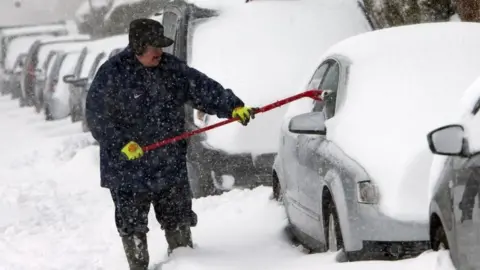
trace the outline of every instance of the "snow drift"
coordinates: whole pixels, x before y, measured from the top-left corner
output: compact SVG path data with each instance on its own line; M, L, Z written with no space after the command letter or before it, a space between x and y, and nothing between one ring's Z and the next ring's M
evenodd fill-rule
M352 62L349 73L346 97L336 116L327 122L328 130L327 138L340 146L349 156L361 164L380 188L381 200L380 208L385 214L398 219L428 221L428 189L429 169L433 158L427 146L426 134L433 129L452 120L454 112L465 90L477 78L480 68L480 25L473 23L460 23L450 22L399 27L372 32L345 40L329 50L327 55L339 54L348 57Z

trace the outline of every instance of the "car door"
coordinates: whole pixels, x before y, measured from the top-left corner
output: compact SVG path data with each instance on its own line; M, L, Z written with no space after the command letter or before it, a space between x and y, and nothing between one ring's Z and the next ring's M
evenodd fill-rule
M305 209L304 203L299 195L299 183L304 176L305 169L301 169L300 157L301 158L299 149L300 145L300 141L299 138L303 136L301 135L293 133L288 130L288 125L283 125L281 135L281 144L279 156L282 158L282 163L281 161L285 187L282 187L287 205L291 221L294 225L303 231L313 231L308 228L311 222L304 222L305 220L309 220L308 213ZM331 62L328 61L321 64L314 73L306 89L319 89L321 83ZM305 109L305 113L309 112L315 107L322 106L313 102L310 107Z
M302 134L298 136L298 158L300 175L303 176L298 179L299 195L300 202L308 216L310 222L307 233L316 239L322 240L324 238L323 221L321 216L322 210L321 196L325 172L329 165L327 156L328 152L328 142L325 135L314 135ZM331 90L330 94L326 96L324 102L317 102L311 111L315 112L323 112L327 121L335 115L336 99L336 94L340 80L340 65L336 60L330 59L328 68L324 77L318 89L325 90Z
M471 152L475 154L468 158L460 157L455 157L452 164L453 168L456 172L452 181L453 189L452 193L453 197L453 207L455 222L454 228L456 239L455 244L460 264L460 269L480 269L480 203L480 155L479 151L480 131L480 114L478 111L479 106L475 106L472 117L466 120L464 126ZM480 104L480 99L477 103Z

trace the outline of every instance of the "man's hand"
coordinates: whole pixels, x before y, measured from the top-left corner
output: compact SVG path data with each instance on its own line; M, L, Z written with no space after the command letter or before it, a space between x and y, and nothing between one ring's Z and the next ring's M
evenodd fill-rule
M239 118L239 122L243 125L245 126L249 123L250 119L254 119L255 118L255 114L256 108L246 107L238 107L234 109L232 113L232 118Z
M137 159L143 156L144 153L140 145L133 141L131 141L123 147L121 151L128 160L132 160Z

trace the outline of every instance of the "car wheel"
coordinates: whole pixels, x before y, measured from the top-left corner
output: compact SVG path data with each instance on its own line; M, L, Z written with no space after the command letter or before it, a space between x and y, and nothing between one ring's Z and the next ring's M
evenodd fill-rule
M35 111L36 113L40 113L42 109L43 105L43 97L39 96L34 103L35 107Z
M336 252L343 249L343 238L341 232L338 216L334 203L330 201L328 208L328 215L326 227L326 232L327 246L328 250L332 252Z
M45 107L44 111L45 115L45 119L46 121L50 121L54 120L52 115L48 104L46 104Z
M344 243L337 211L333 200L330 200L326 208L324 222L325 230L326 247L327 251L331 252L335 252L342 251L336 255L336 260L339 262L344 262L349 261L348 255L344 249Z
M82 122L82 128L83 132L89 132L90 130L85 119L83 119Z
M281 188L277 174L274 172L273 171L272 179L272 183L273 199L275 199L277 201L281 201L282 199Z
M441 224L440 226L437 226L433 235L433 239L431 241L432 248L434 251L438 251L444 249L448 250L449 249L449 245L446 234Z
M21 107L25 107L27 104L24 98L22 97L24 96L20 96L19 99L19 106Z

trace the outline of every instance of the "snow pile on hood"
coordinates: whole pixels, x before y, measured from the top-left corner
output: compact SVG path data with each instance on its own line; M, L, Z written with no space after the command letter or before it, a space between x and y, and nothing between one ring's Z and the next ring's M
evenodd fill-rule
M398 219L427 221L428 217L428 195L429 170L432 160L432 155L428 148L426 134L433 129L449 122L455 118L453 114L465 90L477 78L480 68L480 25L473 23L452 23L425 24L387 29L351 38L333 47L326 55L339 54L349 57L352 62L349 74L346 98L333 119L327 121L328 133L327 138L339 146L353 159L362 165L379 187L381 199L380 209L386 214Z
M343 39L369 30L369 26L362 13L354 1L324 0L302 0L298 1L257 1L223 10L218 17L212 18L201 24L194 31L191 65L218 81L226 88L230 88L249 106L262 106L296 93L306 74L309 74L320 56L333 44ZM236 123L207 132L207 142L210 146L232 153L250 152L254 154L259 153L276 152L278 148L278 136L285 108L281 108L259 115L246 128ZM220 121L215 117L210 117L209 124Z

